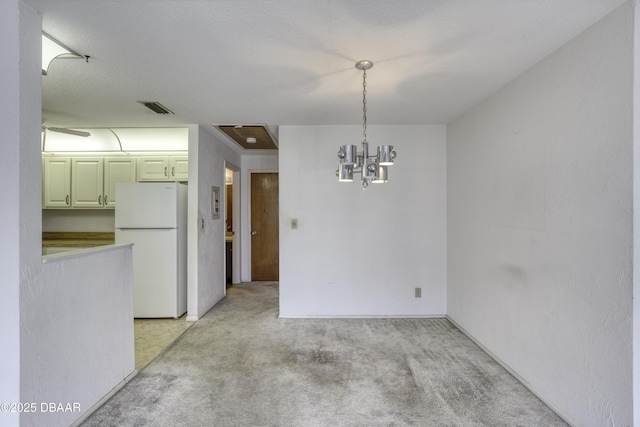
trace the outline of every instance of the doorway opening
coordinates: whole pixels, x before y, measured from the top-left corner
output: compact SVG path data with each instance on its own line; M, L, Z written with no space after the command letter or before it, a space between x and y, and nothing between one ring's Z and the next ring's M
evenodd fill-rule
M225 232L225 278L226 288L240 282L240 241L239 237L240 233L240 169L232 164L225 162L225 185L224 198Z

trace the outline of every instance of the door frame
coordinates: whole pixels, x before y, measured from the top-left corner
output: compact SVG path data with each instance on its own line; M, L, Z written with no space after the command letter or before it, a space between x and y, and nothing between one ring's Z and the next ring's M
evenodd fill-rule
M232 163L225 161L224 163L225 169L233 170L232 193L232 220L234 235L232 243L232 253L235 255L232 259L232 284L241 283L241 267L242 263L241 256L241 243L242 229L240 208L241 186L241 169ZM225 192L223 199L225 202L224 208L226 212L226 181L224 186ZM226 228L224 234L226 237ZM226 284L225 286L225 295L226 293ZM226 238L224 242L226 246ZM226 249L224 252L226 257Z
M264 173L273 173L278 174L279 179L279 171L276 169L255 169L253 170L248 170L248 181L247 186L248 190L247 207L248 225L248 229L246 233L248 240L248 254L247 261L248 269L249 281L253 281L252 274L252 266L251 262L252 250L251 230L252 222L251 214L252 210L251 201L252 203L251 185L252 179L251 175L255 173L255 174ZM280 199L278 194L278 203Z

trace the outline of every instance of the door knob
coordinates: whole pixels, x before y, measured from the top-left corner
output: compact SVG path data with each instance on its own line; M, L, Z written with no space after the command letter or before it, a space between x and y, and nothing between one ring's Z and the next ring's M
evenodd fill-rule
M257 231L252 231L251 234L253 236L257 235Z

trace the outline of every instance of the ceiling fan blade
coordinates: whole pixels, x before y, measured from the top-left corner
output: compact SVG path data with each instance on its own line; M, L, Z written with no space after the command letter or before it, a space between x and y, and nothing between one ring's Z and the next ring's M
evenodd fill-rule
M84 137L88 137L91 135L90 132L76 130L64 128L50 127L45 128L47 129L54 132L62 133L77 136Z

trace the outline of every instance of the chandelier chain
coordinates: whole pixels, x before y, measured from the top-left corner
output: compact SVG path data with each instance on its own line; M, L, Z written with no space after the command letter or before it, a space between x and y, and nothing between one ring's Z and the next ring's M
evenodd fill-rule
M366 88L367 84L366 81L366 77L367 75L366 70L363 70L363 142L367 142L367 108L366 104L367 104L366 98L367 92Z

